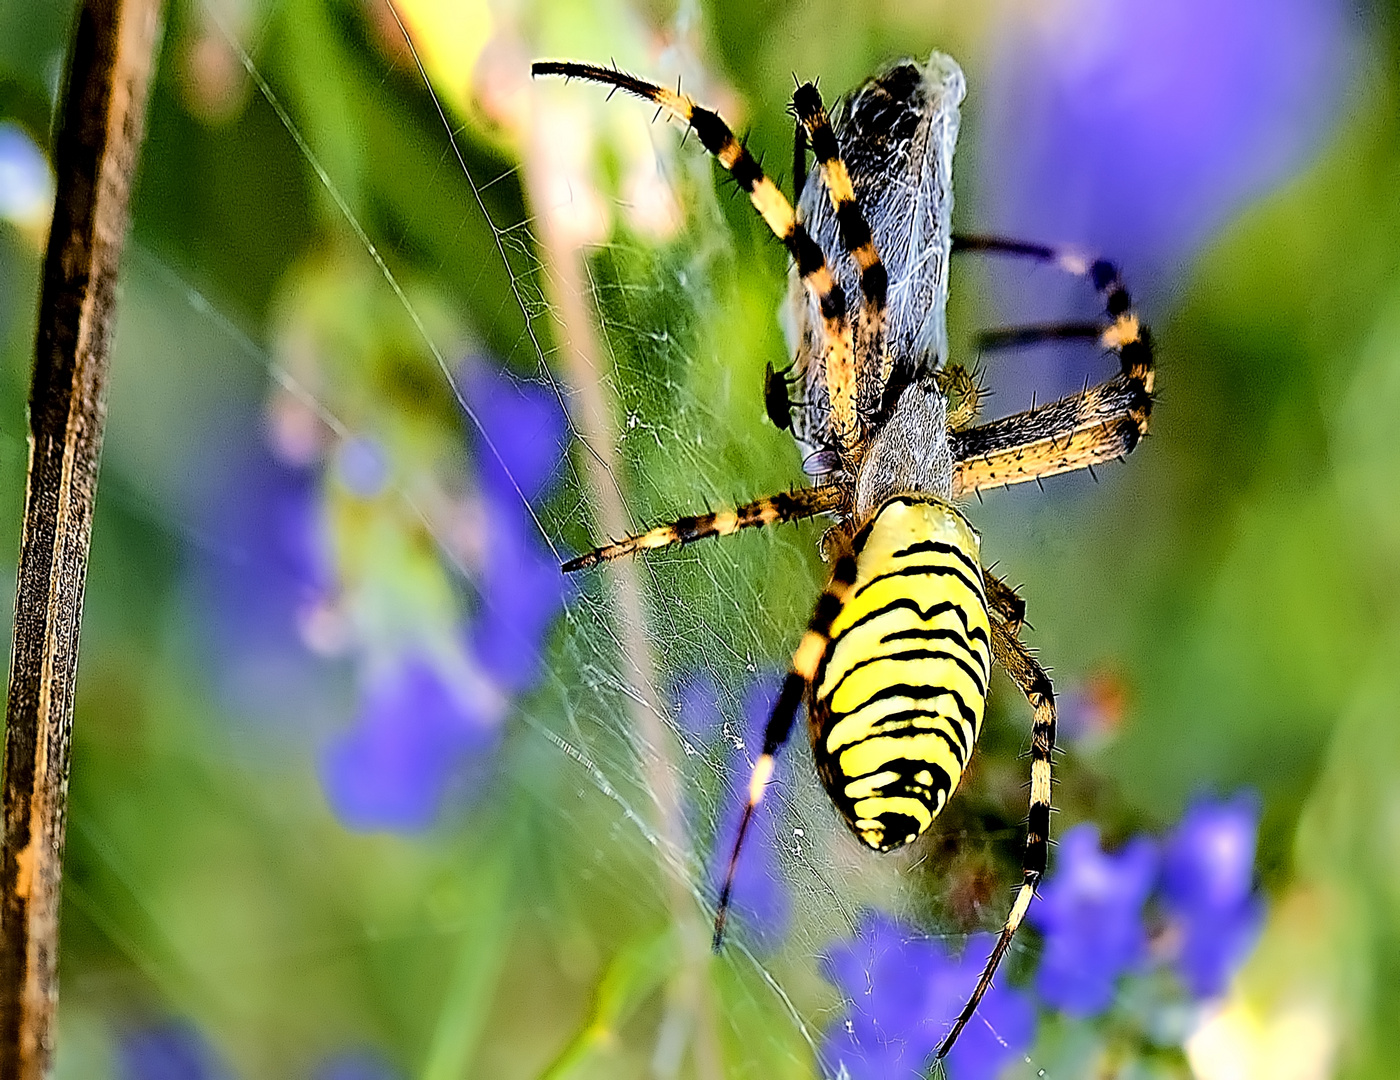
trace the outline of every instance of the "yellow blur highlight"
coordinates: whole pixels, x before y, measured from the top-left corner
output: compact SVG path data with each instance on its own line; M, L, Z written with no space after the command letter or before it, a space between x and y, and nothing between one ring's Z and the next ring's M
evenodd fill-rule
M438 93L458 111L464 111L472 98L473 76L477 62L491 36L493 27L490 6L487 0L394 0L399 17L410 36L417 55Z

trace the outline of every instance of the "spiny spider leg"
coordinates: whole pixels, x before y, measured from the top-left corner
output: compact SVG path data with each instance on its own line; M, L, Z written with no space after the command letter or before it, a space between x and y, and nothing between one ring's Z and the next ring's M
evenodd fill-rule
M1147 432L1153 403L1154 359L1150 334L1139 318L1116 265L1104 259L1089 259L1071 250L992 237L954 235L953 251L979 251L1035 259L1088 278L1102 297L1110 323L1105 327L1071 323L998 332L1005 344L1021 344L1053 337L1091 336L1119 357L1120 374L1083 392L982 426L954 433L952 440L955 461L954 496L965 495L992 487L1018 483L1085 468L1127 455Z
M718 114L696 104L691 98L621 71L579 62L534 62L531 74L578 78L616 87L650 102L687 123L705 147L732 176L770 228L789 250L804 286L817 303L824 324L825 360L828 379L850 388L849 408L841 411L835 393L832 398L832 424L849 450L860 438L854 400L853 338L844 291L831 273L820 248L796 217L792 206Z
M953 496L957 498L990 488L1025 482L1085 468L1122 457L1134 449L1147 430L1153 400L1143 381L1121 374L1084 392L982 425L950 433L950 443L955 462Z
M799 708L817 672L830 641L831 626L840 613L857 575L856 559L847 546L835 559L831 580L817 602L806 632L796 650L766 728L762 751L752 770L746 803L731 852L718 901L712 946L716 952L721 948L739 858L753 815L763 798L773 774L776 755L788 740Z
M799 86L794 93L791 107L802 131L808 136L835 214L843 247L859 269L863 302L859 331L858 355L864 357L879 355L887 301L888 275L876 249L870 227L857 201L849 171L841 156L838 142L816 84L809 82ZM881 384L888 381L887 360L881 359Z
M935 1061L944 1058L976 1011L1028 909L1046 869L1051 798L1051 766L1055 742L1056 716L1053 688L1048 675L1019 638L1015 629L1024 618L1024 606L1004 582L984 572L995 617L992 622L992 649L995 658L1021 690L1034 710L1031 751L1031 783L1026 845L1023 858L1023 878L1006 921L973 992L953 1026L936 1050Z
M635 552L688 543L708 537L730 535L740 530L800 520L841 511L846 506L846 496L839 488L829 487L802 488L762 498L735 508L681 518L676 521L595 549L564 563L561 569L566 573L582 570Z

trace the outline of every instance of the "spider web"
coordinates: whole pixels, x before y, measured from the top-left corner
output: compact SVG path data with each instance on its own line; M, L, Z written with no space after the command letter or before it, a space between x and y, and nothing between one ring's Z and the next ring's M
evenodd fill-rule
M491 799L531 818L528 854L547 850L555 873L579 875L587 905L616 906L623 930L594 915L597 1010L609 978L626 1004L614 1015L624 1058L670 1076L693 1054L696 1075L823 1076L819 1044L844 1011L839 993L821 978L820 960L835 940L852 936L867 908L879 908L938 937L949 900L929 851L874 860L841 827L811 769L802 733L796 732L769 800L778 875L791 911L776 939L765 939L740 905L723 957L710 960L707 938L715 894L715 848L727 846L735 793L745 788L756 739L746 702L775 685L825 575L817 549L821 525L808 523L670 551L591 573L578 584L552 634L540 686L515 703L498 766L505 794ZM442 161L465 176L477 201L460 212L485 219L495 246L480 256L503 264L525 330L503 361L568 408L571 447L563 487L535 500L516 490L544 546L564 559L620 524L626 531L801 484L801 459L791 440L762 420L762 364L785 355L774 311L786 287L776 246L754 238L716 196L708 160L671 125L648 125L644 107L617 103L618 122L644 134L664 187L682 210L676 231L660 239L628 226L630 205L612 196L608 215L624 224L582 248L574 267L584 303L574 312L566 300L569 270L547 260L570 252L541 238L542 221L494 221L481 192L513 175L473 176L454 136L454 122L413 53L423 85L440 115ZM251 81L295 143L344 226L350 254L407 317L469 427L495 452L455 368L456 357L420 294L390 266L394 234L362 221L252 55L225 30ZM173 309L225 345L235 381L262 376L307 406L337 440L353 434L337 407L157 255L137 246L128 261L129 305ZM1014 865L1020 833L987 831L985 804L1021 800L1018 755L1024 730L1013 720L989 731L981 790L961 797L984 807L943 823L943 854L969 837ZM142 505L182 546L218 543L182 524L159 486L117 452L116 497ZM994 888L979 921L994 926L1002 916L1003 892ZM718 714L712 729L686 719L688 699ZM404 502L427 523L432 514L412 484L404 484ZM501 828L500 817L472 814L457 829ZM444 540L441 559L472 583ZM1000 708L1013 713L1020 705L1003 683ZM104 849L99 827L82 825L94 850ZM659 963L646 950L658 933L665 941ZM478 1052L493 1061L490 1033L479 1036ZM501 846L519 843L520 831L502 830ZM765 275L770 285L754 288L750 275Z

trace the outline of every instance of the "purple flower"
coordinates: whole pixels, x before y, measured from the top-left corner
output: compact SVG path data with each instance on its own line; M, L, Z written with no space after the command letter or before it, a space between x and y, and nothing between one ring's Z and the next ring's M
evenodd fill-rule
M238 717L274 720L295 716L302 719L319 711L321 688L316 658L306 649L308 616L323 605L333 586L327 556L329 547L320 510L318 474L313 469L290 466L276 460L265 446L240 439L210 439L218 451L198 473L205 485L190 498L200 540L191 557L191 594L204 619L209 654L218 661L215 671L222 697Z
M686 678L676 691L678 723L682 734L689 744L686 748L687 753L707 747L720 735L723 725L723 718L719 706L719 690L713 678L704 672Z
M404 1074L376 1051L369 1049L359 1049L336 1054L322 1063L315 1073L315 1080L399 1080Z
M972 990L995 940L988 934L970 936L959 960L950 957L940 942L922 936L882 914L868 912L855 939L833 949L823 961L824 974L849 1000L849 1013L826 1033L821 1057L833 1073L843 1066L854 1080L909 1080L926 1075L925 1066ZM1010 1060L1031 1045L1036 1015L1027 994L998 982L989 989L977 1012L948 1057L951 1080L992 1080Z
M470 634L471 649L481 664L507 688L518 691L528 688L537 677L545 633L566 598L568 587L555 556L542 544L538 528L525 503L540 497L557 478L564 459L565 419L553 394L541 387L520 382L482 364L470 367L463 381L465 394L481 427L471 428L483 502L482 517L487 532L480 583L480 606Z
M500 494L509 493L517 500L534 501L556 482L564 460L567 430L566 419L555 394L543 386L515 379L484 362L468 364L462 380L464 396L472 411L470 435L483 485Z
M230 1080L232 1074L215 1050L193 1025L183 1020L171 1020L160 1024L131 1031L121 1036L117 1049L120 1080Z
M47 221L54 195L54 181L46 157L25 130L13 123L0 121L0 217L24 226L40 227Z
M1083 0L1056 16L1008 22L986 94L989 103L979 162L986 184L987 225L1012 236L1086 244L1155 272L1182 259L1241 208L1301 165L1332 127L1349 84L1353 37L1346 0L1173 0Z
M1253 944L1263 917L1263 904L1253 887L1253 867L1260 807L1257 795L1244 791L1225 803L1199 800L1191 806L1166 844L1163 862L1163 901L1179 943L1177 968L1189 990L1200 998L1218 996Z
M493 716L487 703L473 700L469 689L450 685L437 668L423 659L411 658L373 679L364 692L360 713L351 729L337 736L323 752L320 772L323 787L338 819L351 829L413 831L425 829L433 823L454 780L461 787L469 765L482 762L495 747L499 733L499 716Z
M1054 868L1027 918L1044 934L1044 951L1035 986L1044 1001L1072 1015L1095 1016L1111 1005L1116 978L1142 961L1146 952L1146 933L1141 914L1156 878L1158 858L1154 844L1144 837L1136 838L1115 855L1101 851L1097 827L1085 823L1068 831L1059 844Z
M518 692L530 688L538 677L546 632L564 603L569 587L556 558L541 544L538 529L514 493L506 495L487 489L483 499L483 513L489 530L479 582L479 607L469 632L470 650L477 660L504 688Z
M508 695L527 691L539 677L545 634L565 600L566 588L556 558L545 548L525 500L540 498L559 472L565 424L552 395L479 365L464 380L468 400L486 432L475 431L481 535L477 610L462 632L452 658L405 655L366 685L357 722L328 746L322 758L322 782L337 817L350 828L413 831L430 827L451 791L468 791L485 771L497 742ZM380 477L373 455L360 451L362 461L342 460L342 468L369 482Z

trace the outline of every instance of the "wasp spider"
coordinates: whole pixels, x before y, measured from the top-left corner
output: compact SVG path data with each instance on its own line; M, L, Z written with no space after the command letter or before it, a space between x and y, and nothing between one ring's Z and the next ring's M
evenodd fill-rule
M571 572L631 553L819 515L835 519L827 545L832 574L792 659L756 762L715 919L715 947L719 947L743 838L805 699L815 767L837 810L860 841L881 853L910 843L927 830L957 787L979 734L993 661L999 662L1033 707L1030 801L1022 881L986 968L936 1053L943 1058L974 1013L1030 904L1046 866L1056 712L1050 679L1020 638L1025 608L1016 593L979 563L979 536L953 501L981 490L1090 467L1130 452L1147 430L1154 380L1151 342L1114 265L1048 246L951 234L951 162L965 80L955 61L936 53L926 63L900 62L866 82L849 97L834 128L814 83L794 91L796 211L719 116L684 95L614 69L567 62L536 62L532 72L599 82L645 99L688 125L749 198L794 261L795 362L790 376L768 372L765 396L768 414L798 440L815 484L727 510L685 518L596 549L564 565ZM948 364L945 320L950 254L979 251L1039 260L1088 279L1104 302L1103 320L1013 329L985 335L984 348L1075 337L1096 339L1120 361L1119 374L1078 394L985 424L975 425L978 394L965 368ZM799 386L798 405L789 402L788 379ZM809 148L818 170L806 175Z

